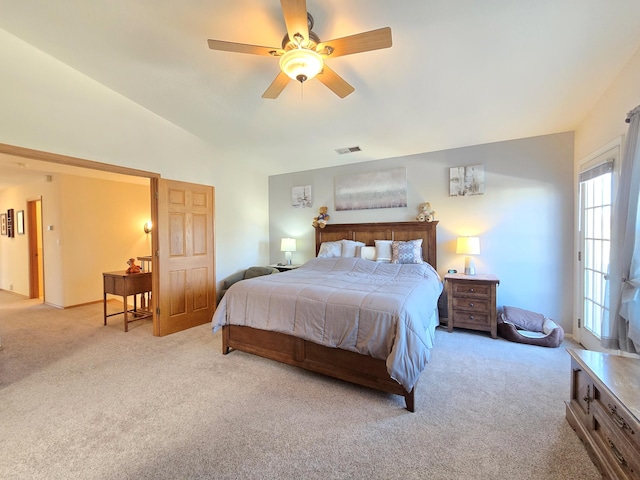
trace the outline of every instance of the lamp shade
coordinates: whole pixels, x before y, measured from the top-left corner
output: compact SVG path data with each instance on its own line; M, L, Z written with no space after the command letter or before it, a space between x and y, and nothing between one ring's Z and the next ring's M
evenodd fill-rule
M296 251L296 240L292 238L282 238L281 241L281 251L284 252L292 252Z
M480 244L479 237L459 237L457 240L456 253L466 255L480 255Z
M313 78L323 70L323 59L318 53L312 50L301 48L297 48L286 52L280 59L280 67L283 72L292 79L302 82Z

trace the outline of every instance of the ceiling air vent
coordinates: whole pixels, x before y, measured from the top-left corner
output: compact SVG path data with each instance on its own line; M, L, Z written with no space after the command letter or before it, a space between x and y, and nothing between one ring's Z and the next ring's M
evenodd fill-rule
M350 147L340 148L335 150L337 153L341 155L351 153L358 152L362 149L358 146L353 146L355 147Z

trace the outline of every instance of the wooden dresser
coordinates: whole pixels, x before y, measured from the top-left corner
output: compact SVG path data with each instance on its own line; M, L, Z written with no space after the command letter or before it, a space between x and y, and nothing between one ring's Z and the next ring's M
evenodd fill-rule
M456 274L445 274L445 284L448 302L448 331L451 332L454 327L485 331L490 331L492 338L497 338L497 323L496 288L499 283L499 279L493 275L485 274L472 275Z
M569 350L572 364L570 401L566 403L566 416L567 420L583 443L593 461L605 478L616 479L640 479L640 360L626 357L585 350Z

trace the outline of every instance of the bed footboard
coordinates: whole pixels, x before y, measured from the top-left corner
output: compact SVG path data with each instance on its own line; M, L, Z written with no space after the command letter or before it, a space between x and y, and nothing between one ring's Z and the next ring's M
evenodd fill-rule
M324 346L302 339L281 333L262 330L243 326L227 325L222 328L222 353L226 355L233 349L239 350L319 373L356 384L394 394L401 395L405 398L406 408L411 412L415 412L415 387L411 392L407 392L402 386L390 377L387 371L385 361L357 353Z

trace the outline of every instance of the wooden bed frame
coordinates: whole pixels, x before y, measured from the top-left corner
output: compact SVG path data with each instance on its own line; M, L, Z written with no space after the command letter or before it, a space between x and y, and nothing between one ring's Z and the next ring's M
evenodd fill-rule
M302 339L285 334L236 325L227 325L222 328L222 353L226 354L235 349L299 367L356 384L380 390L385 392L404 396L407 410L415 412L414 388L410 393L388 375L385 361L353 352L324 346ZM436 269L437 252L436 239L436 226L438 222L416 222L341 224L328 224L323 228L316 228L316 255L322 242L349 239L363 242L367 245L373 246L376 239L396 240L401 241L423 238L423 258Z

